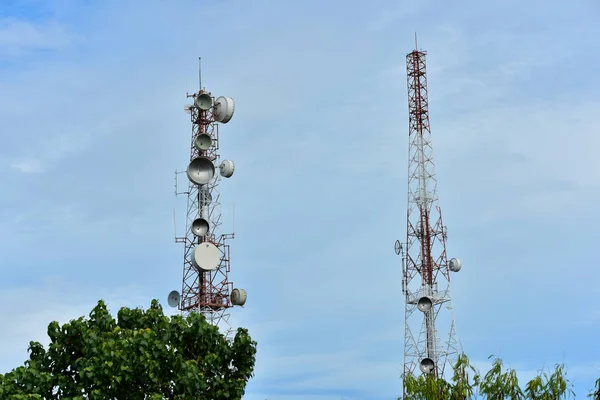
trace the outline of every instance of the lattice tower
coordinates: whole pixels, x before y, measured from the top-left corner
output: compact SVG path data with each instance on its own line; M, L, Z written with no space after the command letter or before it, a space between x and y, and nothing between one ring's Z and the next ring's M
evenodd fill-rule
M221 162L219 154L219 122L227 123L233 114L233 99L224 97L214 98L205 88L187 97L194 98L194 104L185 107L190 114L192 126L190 150L190 163L186 172L189 182L187 192L177 193L177 171L176 175L176 194L187 194L186 228L184 237L176 237L176 242L184 244L184 255L182 287L181 295L174 290L169 296L169 304L177 307L184 316L192 312L202 313L210 324L217 325L228 338L232 338L229 309L235 305L243 305L246 300L246 290L233 288L233 283L229 281L230 263L230 247L227 240L233 239L235 235L221 232L222 218L219 185L222 176L228 178L233 175L234 165L229 159Z
M461 261L454 258L448 261L446 251L447 229L443 224L438 197L430 129L425 58L427 52L415 50L406 56L409 112L408 198L407 215L407 236L404 245L397 241L396 252L402 255L402 265L403 269L402 290L405 297L405 320L404 375L415 374L415 370L438 377L443 377L446 370L452 370L458 354L458 349L450 286L450 271L457 272L461 266Z

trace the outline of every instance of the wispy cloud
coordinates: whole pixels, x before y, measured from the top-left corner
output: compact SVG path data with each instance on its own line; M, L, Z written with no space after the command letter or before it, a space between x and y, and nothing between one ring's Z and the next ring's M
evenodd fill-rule
M14 18L0 18L0 54L7 56L17 56L25 53L29 51L44 50L60 50L72 44L77 38L70 33L60 24L54 21L47 21L35 23Z
M42 139L42 143L31 143L32 150L30 154L24 157L16 157L14 161L10 164L10 167L24 173L42 173L55 166L64 158L87 149L89 142L89 137L85 133L77 135L75 134L67 135L61 135L49 138Z

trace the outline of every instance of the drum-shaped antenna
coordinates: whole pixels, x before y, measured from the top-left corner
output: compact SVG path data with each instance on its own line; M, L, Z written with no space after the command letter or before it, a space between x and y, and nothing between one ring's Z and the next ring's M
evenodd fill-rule
M230 178L233 174L235 169L235 165L233 161L231 160L223 160L219 168L221 176L225 177L226 178Z
M205 93L203 94L202 94L197 97L196 98L194 102L197 108L204 111L209 110L212 106L212 97Z
M425 296L419 299L417 304L417 308L421 311L423 312L427 312L431 310L433 304L430 298Z
M189 180L194 183L200 185L207 184L214 177L215 169L214 165L210 159L201 156L194 159L189 165L187 169L187 175Z
M212 141L211 137L207 134L199 134L196 138L195 143L195 147L200 151L204 151L208 150L211 146L212 145Z
M229 97L222 96L217 98L215 102L214 112L213 114L215 121L223 123L229 122L233 116L235 107L233 99Z
M435 368L435 364L433 360L429 358L425 358L421 360L420 365L420 370L425 374L431 374L433 373Z
M231 301L233 305L238 306L243 306L245 303L247 299L247 292L243 289L237 289L237 288L232 291L231 296Z
M215 269L219 266L221 259L221 253L217 246L212 243L208 242L203 242L198 245L194 250L192 257L192 264L198 269L204 271L211 271Z
M205 236L209 231L210 227L208 221L203 218L198 218L193 221L191 228L192 233L196 236L198 237Z
M178 291L174 290L175 291L170 292L168 296L168 305L171 307L176 307L179 305L180 301L180 295Z
M456 258L452 258L449 262L449 267L450 271L455 272L457 272L461 270L462 264L461 260Z

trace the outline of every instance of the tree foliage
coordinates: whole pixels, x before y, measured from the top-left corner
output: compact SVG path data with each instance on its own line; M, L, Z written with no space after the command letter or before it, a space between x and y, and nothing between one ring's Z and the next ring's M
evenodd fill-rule
M443 379L428 375L421 375L417 377L413 375L404 376L405 395L403 400L470 400L475 399L498 400L560 400L574 397L571 382L567 379L565 366L561 364L555 366L553 371L542 371L525 385L524 390L520 386L515 369L509 368L504 368L502 360L498 357L493 361L492 368L483 376L471 365L469 359L461 353L454 367L454 373L449 382ZM587 396L594 400L600 400L600 378L596 382L596 388Z
M246 384L252 375L255 361L256 342L252 341L246 329L239 328L232 342L227 341L217 328L207 323L203 315L194 313L185 318L178 316L166 317L157 300L153 300L149 310L121 308L115 321L103 301L99 301L86 320L83 316L61 326L56 322L49 323L48 332L51 341L47 350L38 342L30 342L29 350L30 356L24 365L0 377L0 399L75 399L79 400L90 399L170 400L183 399L240 399L244 393Z

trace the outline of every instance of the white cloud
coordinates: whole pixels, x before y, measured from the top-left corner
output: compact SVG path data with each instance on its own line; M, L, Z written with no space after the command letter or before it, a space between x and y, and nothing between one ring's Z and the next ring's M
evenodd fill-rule
M11 56L17 56L31 50L58 50L66 47L73 43L75 38L65 30L63 26L53 21L48 21L37 24L27 21L14 18L4 18L0 20L0 54Z
M35 143L30 146L34 148L31 155L21 157L17 157L10 165L12 168L24 173L39 173L44 172L53 167L64 158L87 149L89 141L89 137L84 133L82 134L60 135L42 139L41 143Z

